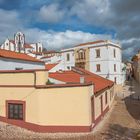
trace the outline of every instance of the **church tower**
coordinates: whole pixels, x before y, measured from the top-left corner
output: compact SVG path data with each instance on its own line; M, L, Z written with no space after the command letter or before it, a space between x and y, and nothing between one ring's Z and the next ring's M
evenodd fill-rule
M15 43L16 51L20 53L24 53L25 51L24 45L25 43L25 35L23 33L19 32L18 31L15 35Z

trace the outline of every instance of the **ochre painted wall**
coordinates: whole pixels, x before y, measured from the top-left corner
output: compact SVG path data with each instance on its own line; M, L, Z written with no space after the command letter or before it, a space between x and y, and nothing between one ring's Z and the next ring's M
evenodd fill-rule
M16 73L0 74L0 78L1 78L5 79L0 81L0 116L2 117L6 117L6 100L7 100L25 101L26 106L25 117L25 121L31 123L37 124L43 126L91 126L92 122L91 103L91 97L93 96L94 100L94 109L95 119L97 119L101 114L101 106L100 97L102 94L103 104L103 109L104 111L107 107L111 107L114 98L110 98L110 92L112 88L105 90L100 93L93 95L94 89L94 86L92 85L73 87L53 87L49 88L45 87L41 88L29 87L23 86L25 87L2 87L2 85L34 85L36 82L36 85L45 85L48 77L47 73L44 71L36 71L38 72L28 73ZM106 90L108 94L108 102L109 103L105 104L105 94Z
M0 116L5 117L6 117L6 100L21 100L26 102L26 114L25 121L28 122L37 124L42 125L63 125L76 126L74 125L83 126L87 126L91 125L91 107L90 98L92 91L88 89L90 88L91 90L91 86L88 86L84 87L80 87L52 88L39 89L31 88L5 88L1 87L0 90ZM90 91L91 93L88 92Z
M0 81L0 85L35 85L33 84L40 85L46 85L46 83L48 79L48 72L46 71L36 71L34 72L27 72L11 73L13 72L9 73L0 73L0 79L3 79L1 80Z
M95 112L95 119L97 119L101 114L101 99L100 99L102 95L103 110L104 111L108 106L110 108L114 99L114 95L116 94L113 94L113 97L110 99L111 90L113 90L113 87L109 89L97 94L97 95L94 96L94 98L95 104L94 102L95 108L94 106ZM105 102L105 94L107 91L107 105Z
M0 73L0 77L1 81L0 79L0 85L34 85L34 73Z
M48 80L48 72L46 71L37 71L35 72L36 76L36 85L46 85L46 84Z
M89 65L89 48L85 48L83 49L85 52L85 59L77 60L78 58L78 51L80 51L79 47L78 49L75 49L74 52L75 59L75 63L81 62L85 62L85 68L86 70L90 70Z

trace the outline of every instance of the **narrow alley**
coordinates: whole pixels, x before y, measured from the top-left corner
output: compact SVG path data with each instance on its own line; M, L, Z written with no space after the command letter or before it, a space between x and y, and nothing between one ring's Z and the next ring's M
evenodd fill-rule
M140 97L140 88L136 81L133 79L132 81L126 82L123 88L122 93L117 93L116 102L111 113L109 117L106 121L104 126L102 130L99 130L99 137L97 133L96 139L109 140L132 140L139 139L138 136L140 132Z

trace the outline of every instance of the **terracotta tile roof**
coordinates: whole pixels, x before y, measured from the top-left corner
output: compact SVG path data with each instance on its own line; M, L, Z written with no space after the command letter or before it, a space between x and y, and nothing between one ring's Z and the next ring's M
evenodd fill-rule
M50 58L53 56L44 56L39 59Z
M22 70L0 70L0 73L29 73L39 71L48 71L45 69L24 69Z
M84 43L77 45L77 47L80 46L89 45L101 43L105 42L105 40L96 40L98 41Z
M29 44L25 43L24 48L34 48Z
M111 81L95 74L85 70L78 68L79 69L75 68L80 72L72 71L74 70L70 71L65 71L61 72L49 73L49 77L61 81L68 83L79 83L80 81L80 77L84 76L85 80L85 82L92 82L94 85L94 93L96 93L106 88L113 86L114 83Z
M43 51L44 54L50 54L54 53L58 53L60 52L53 50L49 50L51 51Z
M15 44L15 41L13 40L8 40L12 43Z
M42 55L42 52L35 52L35 51L31 53L38 55Z
M91 81L90 83L86 83L80 84L82 83L77 83L63 84L57 84L47 85L43 85L35 86L35 88L54 88L67 87L79 87L83 86L81 87L86 86L92 85Z
M35 58L23 53L19 53L15 52L2 49L0 49L0 57L12 59L22 60L26 61L39 62L44 63L44 62Z
M48 70L50 70L55 67L58 63L53 63L55 64L45 64L45 68Z

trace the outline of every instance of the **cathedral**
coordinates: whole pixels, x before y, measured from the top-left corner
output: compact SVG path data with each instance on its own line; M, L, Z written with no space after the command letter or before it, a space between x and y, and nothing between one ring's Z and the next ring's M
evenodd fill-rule
M14 36L14 40L6 39L4 43L0 46L0 50L1 49L17 52L20 53L24 53L30 55L34 57L36 57L36 55L42 55L42 49L43 51L42 43L31 43L33 44L26 43L25 39L25 35L21 32L17 32Z

